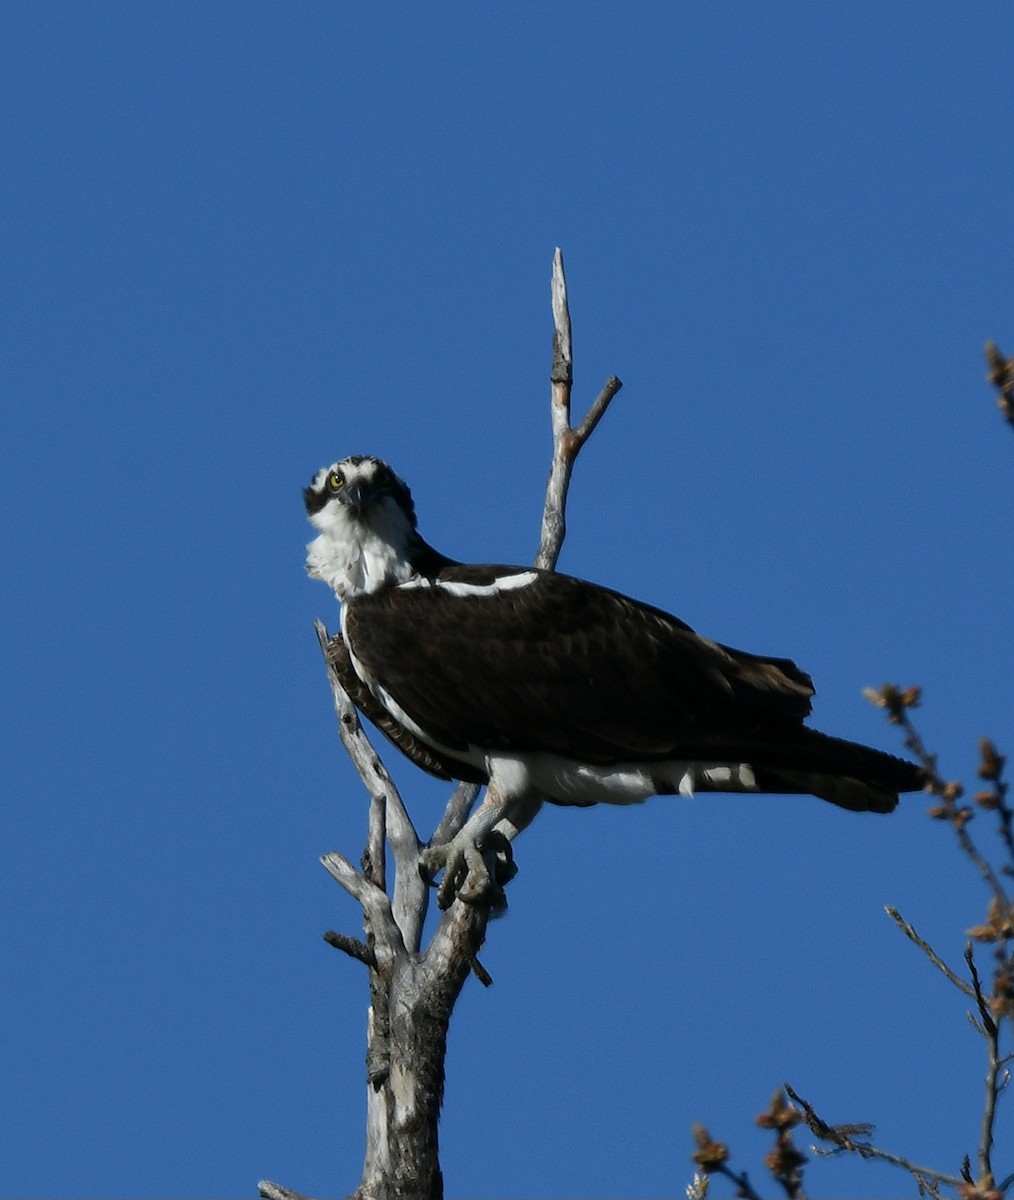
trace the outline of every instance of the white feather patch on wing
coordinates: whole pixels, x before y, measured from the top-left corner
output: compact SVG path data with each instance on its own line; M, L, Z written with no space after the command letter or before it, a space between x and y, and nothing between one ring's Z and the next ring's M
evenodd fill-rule
M437 580L435 586L457 597L492 597L508 591L517 590L530 585L539 577L534 570L497 577L489 584L481 585L442 580Z

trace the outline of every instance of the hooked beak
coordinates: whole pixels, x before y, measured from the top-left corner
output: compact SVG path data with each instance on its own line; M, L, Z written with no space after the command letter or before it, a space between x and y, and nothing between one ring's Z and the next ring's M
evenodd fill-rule
M349 507L357 517L361 518L366 510L372 503L376 497L376 488L365 480L356 480L346 486L337 496L339 502Z

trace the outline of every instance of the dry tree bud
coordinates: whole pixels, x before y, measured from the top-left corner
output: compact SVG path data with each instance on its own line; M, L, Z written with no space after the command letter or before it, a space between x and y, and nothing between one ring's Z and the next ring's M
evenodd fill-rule
M998 390L997 402L1002 414L1009 422L1014 423L1014 360L1005 358L994 342L988 341L985 350L989 370L987 376L988 382Z
M967 930L966 935L974 940L985 943L1004 941L1014 938L1014 909L1008 907L1004 909L1000 904L997 898L993 897L990 901L987 910L987 919L985 924L975 926Z
M887 710L889 722L896 724L903 723L905 709L919 706L921 699L921 687L913 686L903 689L892 683L887 683L878 689L870 688L863 688L863 697L875 706Z
M698 1148L692 1156L692 1161L706 1173L710 1173L719 1169L727 1162L730 1156L727 1146L722 1143L714 1141L707 1129L701 1123L694 1123L692 1127L693 1135Z
M779 1089L774 1093L768 1110L756 1117L756 1124L762 1128L784 1131L789 1130L800 1122L801 1116L799 1110L787 1102L783 1091Z
M978 776L984 780L995 782L1000 778L1006 759L998 753L995 746L989 738L984 737L979 740L980 760L978 771Z
M967 1183L958 1187L957 1194L962 1200L1004 1200L1003 1192L996 1187L995 1182L991 1174L988 1173L974 1183Z
M995 973L993 992L989 1002L989 1006L993 1016L999 1020L1005 1017L1014 1018L1014 959L1008 959Z

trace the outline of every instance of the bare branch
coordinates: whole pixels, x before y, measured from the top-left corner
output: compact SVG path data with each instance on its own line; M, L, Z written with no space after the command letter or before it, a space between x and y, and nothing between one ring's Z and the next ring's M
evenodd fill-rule
M320 860L330 875L351 895L361 904L370 929L375 937L375 952L378 962L383 966L394 955L405 950L404 942L401 931L394 918L390 901L386 893L360 872L340 852L332 852L323 856Z
M366 910L374 902L374 895L378 894L386 898L386 894L344 856L338 852L332 852L321 857L320 861L336 881Z
M386 841L387 837L386 800L382 792L376 791L371 794L368 825L367 845L362 856L361 865L365 874L380 888L386 889Z
M481 963L477 957L473 957L470 966L472 972L481 984L485 987L490 987L493 983L493 978Z
M728 1165L724 1164L715 1169L714 1173L728 1178L737 1188L736 1195L744 1200L763 1200L760 1195L750 1183L746 1172L735 1172Z
M611 376L606 382L598 396L574 432L574 455L583 445L592 433L614 397L622 387L622 382L617 376Z
M428 891L416 868L421 843L401 796L388 771L363 729L355 706L346 685L363 687L351 674L351 666L339 673L348 655L340 656L335 651L345 648L339 639L330 639L323 622L317 621L314 628L325 659L342 742L371 797L365 868L370 879L381 888L385 887L385 838L390 842L396 865L393 902L395 918L412 950L417 951L428 902Z
M807 1101L801 1098L787 1083L785 1089L790 1098L802 1109L803 1120L817 1138L832 1144L835 1148L833 1152L852 1152L865 1159L887 1162L906 1170L915 1178L920 1187L926 1187L934 1195L940 1194L929 1185L937 1182L952 1187L959 1187L965 1182L962 1178L920 1166L901 1156L881 1150L868 1141L857 1140L873 1131L869 1124L833 1126L822 1120Z
M375 955L365 943L358 939L329 929L323 935L323 939L330 945L340 950L375 971L378 965Z
M551 300L554 325L552 383L566 388L566 393L561 392L561 397L569 405L569 391L573 371L572 334L562 250L557 248L554 254L551 288ZM569 407L565 413L569 419Z
M442 844L451 840L466 823L480 791L479 785L460 782L452 793L442 818L431 838L431 845Z
M978 1151L978 1163L981 1180L991 1181L993 1177L991 1159L998 1097L1003 1086L1003 1074L1004 1064L999 1051L999 1025L992 1013L989 1002L983 991L981 980L975 963L972 945L968 942L965 949L965 958L972 980L976 1000L981 1020L981 1031L986 1039L988 1050L988 1063L985 1084L984 1104Z
M865 689L864 696L876 706L885 709L890 723L900 726L905 734L905 745L922 763L926 779L926 790L937 796L940 802L929 810L929 815L936 819L949 821L962 849L973 863L1003 910L1010 907L1005 888L991 865L978 849L966 827L974 814L970 807L957 804L963 794L962 786L952 781L945 781L939 773L936 756L927 750L909 715L909 711L920 704L921 691L917 686L902 690L893 684L886 684L878 689Z
M965 948L964 956L972 979L974 994L983 1024L987 1032L996 1032L996 1024L990 1011L989 1006L982 989L981 980L974 959L972 946L969 942Z
M342 661L334 655L329 634L321 621L316 620L315 630L326 665L342 743L358 772L371 799L366 850L364 856L364 869L371 881L381 888L385 887L386 792L393 787L386 770L362 729L357 710L347 690L350 679L351 663L341 672Z
M972 986L962 979L941 959L927 942L920 937L912 925L903 919L900 913L892 906L888 905L884 907L886 912L906 936L925 953L930 960L946 977L951 983L972 999L976 996Z
M553 437L553 454L543 514L540 546L534 565L550 571L555 568L566 532L565 511L570 478L577 455L623 384L615 375L609 379L577 429L571 427L572 348L570 318L562 253L558 248L554 257L551 287L555 328L553 369L551 375L551 417Z
M420 843L413 824L392 778L362 728L356 708L346 687L346 681L339 676L331 639L323 623L318 620L315 624L315 630L325 659L342 741L371 797L377 795L384 800L392 845L405 841L412 843L417 854Z

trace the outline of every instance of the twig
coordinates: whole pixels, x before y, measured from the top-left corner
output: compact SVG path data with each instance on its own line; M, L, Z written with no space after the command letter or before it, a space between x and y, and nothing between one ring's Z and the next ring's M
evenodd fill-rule
M900 913L892 906L888 905L884 907L886 912L906 936L925 953L930 960L946 977L951 983L972 999L976 996L974 988L959 976L941 959L927 942L920 937L912 925L903 919Z
M470 966L472 972L481 984L485 987L491 987L494 981L492 977L482 964L477 957L473 957Z
M323 939L330 945L338 949L372 969L376 971L378 963L373 952L362 940L329 929L323 935Z
M867 1141L859 1141L856 1136L871 1133L873 1127L867 1124L831 1126L817 1115L811 1105L786 1084L785 1089L790 1098L802 1108L803 1120L816 1137L833 1145L835 1149L832 1153L842 1151L856 1153L864 1159L882 1161L906 1169L920 1185L929 1188L934 1196L940 1194L934 1189L928 1187L931 1182L940 1183L952 1187L960 1187L965 1181L959 1176L954 1176L914 1164L909 1159L881 1150Z
M416 868L421 843L400 794L387 769L363 729L355 706L338 673L331 640L323 623L317 620L315 630L325 660L342 742L371 797L366 855L368 876L382 890L385 886L385 839L390 842L396 865L393 899L395 921L412 951L418 949L428 901L428 891Z
M572 456L577 453L592 433L614 397L622 387L622 382L617 376L611 376L606 382L596 399L577 428L573 430L573 439L571 452Z
M987 1041L988 1053L988 1063L985 1081L985 1093L978 1154L980 1179L992 1180L993 1175L991 1162L997 1102L1002 1085L1001 1076L1003 1065L999 1051L999 1025L992 1013L987 999L983 992L981 981L974 959L972 947L968 942L965 949L965 958L973 982L974 994L980 1014L982 1031Z
M904 744L920 760L925 772L927 789L939 798L940 804L928 810L932 817L949 821L961 848L974 864L1004 912L1010 907L1005 888L989 862L977 848L966 827L974 813L967 806L959 807L957 803L963 793L959 784L945 781L939 773L936 756L927 750L909 715L909 710L920 703L920 689L915 687L902 690L893 684L887 684L879 689L866 689L865 696L875 705L886 710L890 723L899 725L905 733Z
M722 1175L730 1180L737 1188L737 1196L745 1200L764 1200L750 1183L746 1172L736 1173L724 1163L715 1169L713 1173Z
M345 749L357 770L371 799L366 850L364 856L364 870L371 881L381 888L385 887L386 792L394 786L362 728L357 711L338 671L332 652L330 636L322 621L316 620L315 631L325 661L341 738Z
M391 841L406 839L413 842L417 854L420 843L413 824L390 775L362 728L356 708L337 673L330 653L331 639L323 623L318 620L315 624L315 631L325 659L342 741L371 797L377 794L383 799L391 829Z
M966 1195L998 1196L1004 1192L1014 1176L997 1190L993 1182L992 1159L998 1099L1006 1084L1007 1066L1012 1056L1000 1056L1001 1019L1010 1012L1010 960L1007 953L1011 936L1011 904L1000 876L973 841L966 829L974 810L957 806L963 790L957 783L945 782L937 770L936 757L927 751L910 718L909 710L917 705L921 696L917 688L902 690L891 684L866 694L877 705L887 710L889 721L904 728L906 746L921 760L927 774L927 788L940 800L930 811L932 818L949 820L960 846L992 892L987 923L968 930L969 935L979 941L998 943L997 955L1000 965L996 972L992 997L985 994L970 942L966 946L964 956L971 981L970 985L957 976L892 908L887 910L910 939L922 948L934 964L966 995L975 1000L977 1013L967 1012L968 1020L987 1042L987 1056L984 1099L977 1156L979 1178L972 1181L970 1171L965 1169ZM979 742L980 760L978 776L993 785L991 790L978 793L974 801L983 809L998 811L1000 819L999 834L1009 856L1014 862L1014 816L1007 802L1007 785L1003 777L1004 759L988 738ZM1014 361L1001 359L993 346L994 383L1010 398L1014 395Z
M386 968L395 955L406 950L401 930L394 919L390 900L386 893L360 872L340 852L332 852L322 856L320 861L331 876L361 904L367 921L375 939L374 953L381 968Z
M973 991L984 1027L987 1031L996 1030L996 1025L982 990L981 981L975 962L971 944L967 943L965 949L964 957L973 981Z

